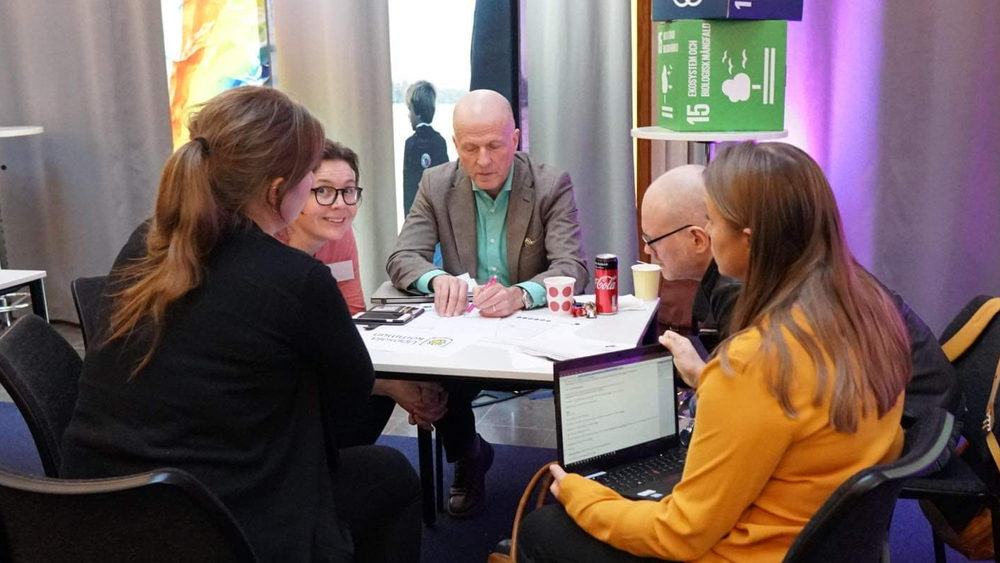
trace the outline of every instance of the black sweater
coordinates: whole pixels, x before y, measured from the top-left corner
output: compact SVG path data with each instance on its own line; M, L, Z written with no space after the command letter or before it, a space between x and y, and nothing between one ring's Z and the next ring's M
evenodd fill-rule
M149 364L130 382L129 373L148 348L149 337L143 331L103 346L100 339L86 354L75 413L63 439L62 476L69 478L95 478L124 475L169 466L187 470L209 487L237 517L262 562L350 561L350 540L346 528L334 519L330 472L336 465L335 427L340 419L357 417L371 391L374 375L371 361L327 266L252 227L225 233L207 257L203 283L169 306L163 337ZM120 254L116 266L145 252L144 227L140 227Z

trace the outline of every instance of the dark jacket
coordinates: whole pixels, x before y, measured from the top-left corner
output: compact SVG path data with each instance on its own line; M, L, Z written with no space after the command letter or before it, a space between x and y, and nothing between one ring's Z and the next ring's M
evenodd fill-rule
M374 373L369 357L327 266L251 226L225 233L206 257L202 283L169 306L162 339L149 364L130 381L130 372L148 348L150 335L140 327L128 340L118 339L104 346L100 340L86 352L76 410L63 439L62 475L71 478L98 478L129 474L161 467L178 467L192 473L215 493L241 523L261 562L350 561L352 548L347 527L335 520L330 471L336 463L336 444L331 431L343 417L357 417L372 389ZM146 252L142 230L135 232L114 266Z
M912 378L906 389L904 411L904 416L910 419L916 418L922 410L939 405L959 417L964 411L964 401L954 368L948 360L930 329L899 295L883 285L883 289L889 294L904 322L909 336L913 368ZM718 344L730 335L730 322L739 292L742 285L740 281L720 275L714 260L702 280L693 307L693 327L708 352L712 352Z
M409 213L417 194L419 183L425 169L448 162L447 146L444 138L429 125L418 126L411 137L405 141L404 150L403 179L404 209L404 216Z
M729 336L730 322L737 298L742 284L738 280L720 275L716 262L712 260L700 283L696 293L692 309L692 333L698 336L706 351L711 352L724 340Z

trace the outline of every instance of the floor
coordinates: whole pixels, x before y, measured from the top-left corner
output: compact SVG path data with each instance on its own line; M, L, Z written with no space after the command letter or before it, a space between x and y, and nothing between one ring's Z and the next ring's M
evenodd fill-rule
M534 392L507 400L474 408L478 431L489 442L499 444L556 448L553 398L550 391L539 390ZM397 406L383 433L388 435L409 436L416 436L416 427L408 424L406 412ZM62 322L56 322L52 325L82 356L84 352L82 337L78 326ZM0 401L10 402L10 396L0 386Z

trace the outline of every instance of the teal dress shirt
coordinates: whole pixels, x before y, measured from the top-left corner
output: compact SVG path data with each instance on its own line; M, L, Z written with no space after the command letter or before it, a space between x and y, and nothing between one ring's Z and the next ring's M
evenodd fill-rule
M472 183L475 199L477 239L477 255L478 269L475 278L479 285L485 285L492 276L497 276L497 281L505 287L511 287L511 282L507 256L507 245L506 240L508 204L512 186L514 167L513 163L504 184L495 200L488 193ZM515 284L528 292L532 299L532 308L545 305L545 288L536 282L527 281ZM430 283L433 278L448 273L438 268L421 275L413 284L414 289L422 293L431 293Z

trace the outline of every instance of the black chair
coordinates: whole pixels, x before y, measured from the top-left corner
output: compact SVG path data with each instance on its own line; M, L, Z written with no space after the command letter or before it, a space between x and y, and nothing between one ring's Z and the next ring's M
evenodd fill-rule
M81 277L71 281L71 292L80 324L84 346L87 350L89 340L97 337L100 327L105 321L107 306L105 292L108 276L95 276L93 277Z
M954 424L954 417L943 409L935 408L915 423L907 433L904 454L896 462L863 470L838 487L808 523L791 546L784 559L784 563L839 563L847 561L854 563L888 561L888 528L904 480L932 469L950 454L948 447Z
M963 435L970 445L961 457L953 457L942 470L923 477L906 481L900 495L904 498L933 501L963 523L985 507L991 512L993 531L994 561L1000 563L1000 501L994 491L998 490L997 475L982 432L982 424L1000 352L1000 317L996 317L983 329L975 343L962 355L952 360L965 397L967 411L961 418ZM940 342L947 343L992 296L981 295L970 301L941 334ZM933 539L936 563L945 563L946 559L943 540L935 533ZM969 465L969 459L984 473L979 474Z
M65 339L40 317L31 315L18 319L0 335L0 383L9 394L25 420L34 440L46 475L57 478L61 459L59 453L60 441L73 413L77 396L82 363L79 355Z
M207 488L187 473L176 469L164 469L126 477L96 480L61 480L25 476L0 469L0 560L11 563L48 563L58 561L117 563L157 562L218 563L248 563L257 560L245 535L229 511Z

